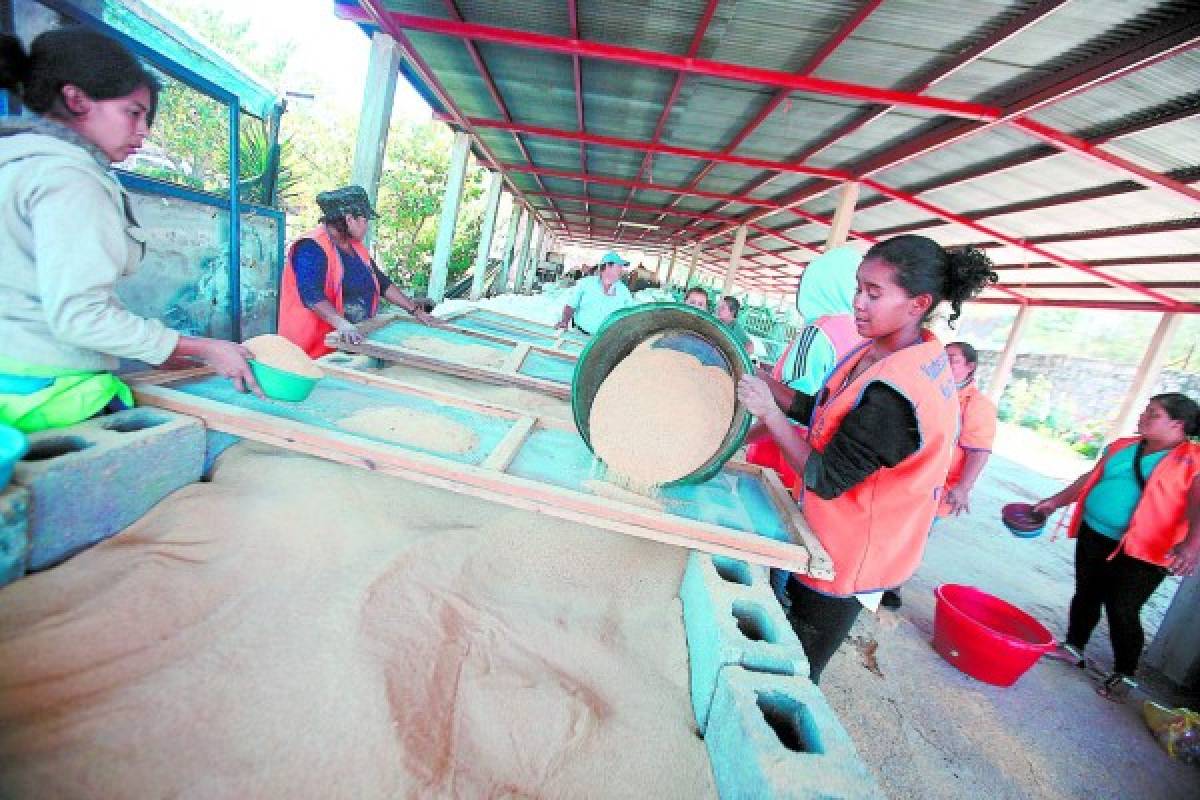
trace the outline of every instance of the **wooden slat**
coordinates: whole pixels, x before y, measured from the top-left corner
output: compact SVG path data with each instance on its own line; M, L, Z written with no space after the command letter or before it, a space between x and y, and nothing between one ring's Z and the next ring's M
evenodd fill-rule
M526 343L517 344L517 345L507 357L501 369L505 372L518 373L522 365L530 352L530 345Z
M810 562L809 550L802 544L782 542L629 504L609 498L601 498L490 470L373 442L347 433L332 431L194 396L149 382L134 383L137 402L201 418L210 428L364 469L396 475L417 482L588 525L661 542L724 555L795 572L805 572Z
M545 380L522 374L463 364L421 353L419 351L365 341L357 345L341 344L341 350L368 355L388 361L415 365L435 371L498 384L519 386L541 392L562 399L570 398L571 389L569 385Z
M504 472L508 467L533 430L538 421L536 417L527 416L518 420L501 441L482 463L483 468Z

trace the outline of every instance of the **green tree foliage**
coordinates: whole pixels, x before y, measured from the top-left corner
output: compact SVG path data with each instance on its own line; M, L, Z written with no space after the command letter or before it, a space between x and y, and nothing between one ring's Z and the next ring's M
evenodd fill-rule
M373 226L373 246L378 264L398 283L420 291L427 287L453 134L442 124L393 120L376 206L380 216ZM287 213L288 236L292 239L316 225L321 214L314 198L319 192L349 183L356 138L357 118L334 112L321 99L337 92L360 91L360 87L328 86L317 65L300 65L303 85L314 87L315 101L292 101L282 119L279 203ZM207 191L225 193L228 189L228 110L219 103L168 77L152 139L170 164L157 163L137 170ZM285 72L297 78L290 60L291 43L264 46L254 38L248 22L232 20L217 11L171 0L160 0L159 6L215 48L235 58L270 85L279 85ZM460 277L473 263L480 234L483 199L483 171L478 168L468 171L449 268L449 283ZM266 129L261 120L241 116L240 181L247 202L264 202L257 182L268 161Z

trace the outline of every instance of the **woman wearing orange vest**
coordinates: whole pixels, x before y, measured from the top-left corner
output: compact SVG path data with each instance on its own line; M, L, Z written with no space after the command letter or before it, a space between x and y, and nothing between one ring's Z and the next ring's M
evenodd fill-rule
M968 342L955 342L946 346L947 359L958 390L960 413L959 430L948 475L943 489L937 514L939 518L969 512L969 499L971 490L989 458L996 431L997 413L995 405L974 386L974 379L978 361L978 352ZM883 593L880 605L890 609L899 609L903 604L898 588Z
M317 358L332 351L325 344L325 336L335 329L343 341L357 345L363 338L355 325L375 316L381 296L408 312L424 324L435 324L435 320L414 301L396 287L376 265L362 241L367 231L369 219L377 217L362 186L349 186L318 194L316 200L323 213L320 226L299 238L289 246L281 284L279 319L279 333L305 350L311 358Z
M850 629L862 606L877 607L882 590L902 585L917 569L950 464L958 421L957 391L942 344L923 327L942 300L952 304L951 323L960 316L962 303L998 279L986 255L976 249L948 252L927 237L904 235L873 245L859 266L853 307L856 329L867 340L840 362L815 396L798 392L788 415L810 421L807 439L798 437L765 381L748 375L739 383L738 398L762 421L801 480L796 492L806 521L833 560L834 578L825 581L806 575L792 575L786 587L791 603L788 615L809 659L811 679L815 682Z
M1076 590L1071 602L1066 642L1051 657L1084 666L1083 652L1104 608L1107 612L1115 666L1097 690L1104 698L1122 700L1136 684L1133 679L1145 640L1139 611L1169 572L1179 575L1193 575L1200 560L1200 446L1187 438L1200 435L1200 406L1185 394L1171 393L1153 396L1138 420L1138 436L1120 439L1110 444L1095 466L1063 491L1038 503L1034 510L1046 514L1075 502L1068 535L1076 540Z

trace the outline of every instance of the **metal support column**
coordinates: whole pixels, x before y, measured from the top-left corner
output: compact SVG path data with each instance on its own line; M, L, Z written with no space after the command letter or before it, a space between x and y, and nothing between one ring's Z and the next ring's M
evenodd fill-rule
M459 130L454 136L447 179L429 280L428 295L435 303L440 303L444 297L449 264L467 165L470 153L470 142L468 134Z
M517 249L519 228L522 216L529 214L524 207L517 205L518 201L514 194L511 198L509 225L502 260L501 273L498 283L500 294L509 291L511 273Z
M743 252L749 226L741 224L737 229L722 290L724 295L728 295L732 292Z
M534 245L530 252L530 256L528 262L525 273L525 280L522 291L531 291L536 278L537 270L542 260L543 247L546 234L546 229L544 225L539 225Z
M1137 419L1149 398L1150 392L1160 375L1170 342L1183 319L1183 314L1164 312L1148 346L1146 352L1109 433L1110 440L1122 435L1127 435L1133 432Z
M396 41L387 33L375 32L371 39L370 55L359 121L357 139L350 182L364 187L372 204L376 201L392 111L399 67L401 62L401 51Z
M1031 306L1023 305L1019 310L1013 322L1006 344L985 391L985 395L998 405L1011 375L1017 352L1018 343L1030 318Z
M485 291L484 283L489 261L496 219L503 182L501 172L489 172L486 202L470 294L471 301L479 300Z
M831 225L828 234L825 249L827 251L846 242L850 225L858 199L860 185L856 182L848 182L843 184L837 207L831 221Z
M524 276L525 266L528 259L533 229L537 222L531 210L527 214L525 220L525 227L522 237L520 250L514 261L515 269L513 288L514 292L520 293L524 285Z
M690 288L698 264L700 251L700 245L699 241L695 241L692 245L689 267L684 281L683 288Z

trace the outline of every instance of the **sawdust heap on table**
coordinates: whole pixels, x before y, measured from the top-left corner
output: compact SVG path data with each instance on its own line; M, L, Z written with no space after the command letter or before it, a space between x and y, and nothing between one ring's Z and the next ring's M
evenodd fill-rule
M435 357L470 365L498 369L503 365L507 354L505 350L476 344L461 344L426 335L414 335L404 339L403 346L407 349L416 350Z
M731 377L721 368L704 365L692 355L666 348L655 348L643 343L614 368L600 386L593 401L589 420L590 438L595 453L606 465L611 479L639 491L686 476L708 461L719 449L729 429L734 409L734 386Z
M631 490L603 480L590 480L583 483L583 488L587 491L598 496L658 511L665 511L665 506L661 498L644 493Z
M339 421L338 426L344 430L369 436L409 447L439 452L463 455L477 448L479 443L477 434L466 425L437 414L408 408L391 407L364 409Z
M324 373L301 348L283 336L272 334L264 334L244 341L244 345L253 355L254 359L268 366L308 378L320 379Z
M407 384L449 392L478 401L502 406L525 413L569 421L573 419L569 401L523 388L483 382L478 380L429 371L406 365L391 365L369 370L384 376L398 380Z

